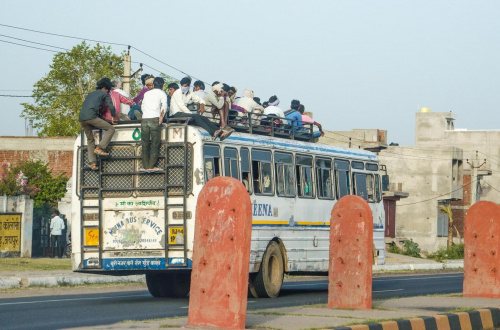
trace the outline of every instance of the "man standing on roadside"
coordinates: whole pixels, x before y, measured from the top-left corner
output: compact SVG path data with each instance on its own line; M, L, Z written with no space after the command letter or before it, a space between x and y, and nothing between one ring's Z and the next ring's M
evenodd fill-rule
M167 94L163 91L164 79L160 77L156 77L153 82L154 88L145 93L143 99L141 108L143 113L142 116L141 129L142 151L142 168L138 171L145 171L152 172L161 171L161 169L156 167L161 137L161 125L167 106Z
M62 238L62 232L65 228L64 221L59 217L60 213L58 210L54 210L53 217L50 222L51 247L52 253L52 259L55 255L55 245L57 245L57 254L59 258L62 258L62 254L63 250L61 245L62 243L61 236Z

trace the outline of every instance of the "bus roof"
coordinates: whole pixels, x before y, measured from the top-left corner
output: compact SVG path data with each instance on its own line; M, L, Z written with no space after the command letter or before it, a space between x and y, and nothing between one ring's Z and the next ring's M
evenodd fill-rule
M356 158L363 160L378 162L377 156L372 152L360 149L354 149L318 143L306 142L256 134L242 133L235 132L223 142L226 144L232 144L241 146L264 147L275 147L290 151L320 153L326 155L339 157ZM191 126L192 128L197 129L204 140L211 140L212 138L206 131L198 127ZM217 143L217 140L212 142Z

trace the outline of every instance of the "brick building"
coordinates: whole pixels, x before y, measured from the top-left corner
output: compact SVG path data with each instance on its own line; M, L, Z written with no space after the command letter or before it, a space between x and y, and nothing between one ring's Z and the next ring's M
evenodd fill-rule
M69 177L72 176L73 150L75 137L0 137L0 164L6 163L10 166L14 166L18 164L23 160L40 160L48 165L53 174L57 175L62 173Z

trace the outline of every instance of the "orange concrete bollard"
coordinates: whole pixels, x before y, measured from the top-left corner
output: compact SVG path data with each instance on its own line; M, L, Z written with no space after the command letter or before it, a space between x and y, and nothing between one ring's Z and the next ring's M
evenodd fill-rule
M345 196L336 203L332 210L330 224L329 276L328 297L328 307L334 308L372 309L372 256L373 234L373 217L368 203L359 196Z
M474 297L500 298L500 206L492 202L486 201L481 201L474 204L467 213L465 221L464 246L464 271L463 296Z
M235 179L228 177L218 177L209 181L202 189L198 199L196 214L193 253L193 263L189 304L188 321L188 326L207 326L234 329L244 329L246 317L250 250L252 222L252 210L250 198L243 184Z

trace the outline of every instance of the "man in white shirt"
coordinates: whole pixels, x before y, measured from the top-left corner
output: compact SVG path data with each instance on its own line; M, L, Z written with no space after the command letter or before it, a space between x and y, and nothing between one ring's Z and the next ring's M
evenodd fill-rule
M144 171L152 172L161 171L161 169L156 167L161 137L161 125L167 106L167 95L162 89L165 81L160 77L156 77L153 82L154 86L154 89L147 91L144 95L141 107L142 113L141 131L142 151L142 166L139 171L143 172Z
M53 218L51 219L50 226L51 243L52 257L53 258L55 257L56 247L57 244L57 254L59 258L62 258L62 254L63 250L61 245L62 243L61 236L62 238L62 232L65 228L63 219L59 217L60 213L58 210L55 210L53 214Z
M203 82L198 80L194 82L193 86L193 90L192 94L193 94L204 100L205 97L207 93L204 91L205 87L204 83ZM186 106L192 111L197 110L199 114L200 112L200 105L197 106L195 102L194 102L186 104L188 105Z
M204 100L194 93L190 91L191 78L187 77L183 77L180 82L181 86L180 90L171 97L177 97L182 96L182 100L189 110L194 110L199 109L199 112L203 113L205 104Z
M280 102L276 95L274 95L270 97L269 102L269 106L265 108L263 114L266 115L276 115L276 116L281 118L285 118L285 115L283 111L278 106Z
M224 131L220 129L211 121L208 118L201 115L192 113L187 107L183 100L182 96L182 92L179 88L178 84L172 83L168 85L168 92L171 97L170 104L169 116L175 118L185 118L187 117L192 118L196 126L204 128L215 140L218 136L221 141L230 136L234 130L229 131Z

